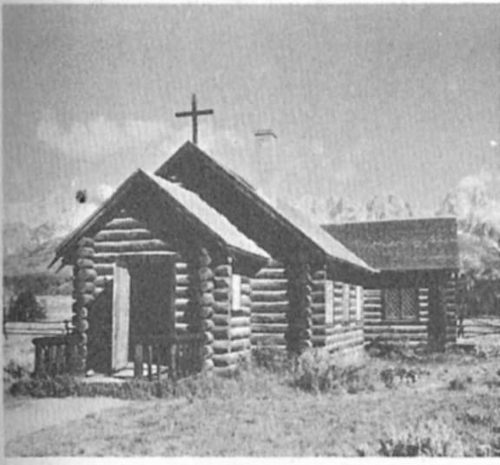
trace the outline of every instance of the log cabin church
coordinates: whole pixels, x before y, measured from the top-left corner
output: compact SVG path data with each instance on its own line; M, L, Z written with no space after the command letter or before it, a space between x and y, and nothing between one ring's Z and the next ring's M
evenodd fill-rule
M242 359L248 359L252 349L265 346L297 355L312 347L328 351L334 363L360 363L365 342L377 338L389 341L407 337L411 343L425 343L434 350L442 350L456 339L454 288L458 265L457 231L455 219L436 219L319 226L283 202L271 202L238 175L188 141L152 175L139 170L130 176L83 225L70 234L56 250L55 262L74 267L73 333L64 337L35 339L37 373L89 372L138 377L182 376L208 369L221 373L233 373Z

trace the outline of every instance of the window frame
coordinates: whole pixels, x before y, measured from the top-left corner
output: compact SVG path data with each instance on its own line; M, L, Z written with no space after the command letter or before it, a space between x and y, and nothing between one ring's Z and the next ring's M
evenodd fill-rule
M382 321L391 322L413 322L420 321L419 287L413 286L405 286L403 287L388 287L382 289ZM408 317L403 317L402 310L402 299L403 297L402 292L405 290L410 290L414 292L414 296L413 300L416 310L415 315L410 318ZM388 317L387 314L387 292L397 292L398 300L397 313L398 313L396 317Z

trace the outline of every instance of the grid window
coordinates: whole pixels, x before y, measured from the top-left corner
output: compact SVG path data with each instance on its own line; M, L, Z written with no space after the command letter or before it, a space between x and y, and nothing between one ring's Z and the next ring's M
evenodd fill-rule
M392 288L390 289L385 289L383 293L384 314L385 320L414 320L418 319L418 296L416 288Z

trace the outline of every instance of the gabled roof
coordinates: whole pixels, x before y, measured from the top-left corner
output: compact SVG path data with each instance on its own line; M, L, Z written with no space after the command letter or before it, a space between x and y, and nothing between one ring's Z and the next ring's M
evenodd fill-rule
M273 205L240 176L224 166L190 142L186 143L154 173L163 178L179 181L188 189L196 193L230 220L238 229L251 238L275 258L283 260L299 252L308 253L316 258L320 257L325 262L371 272L375 271L361 259L307 218L291 207L283 205Z
M420 270L457 269L459 265L457 223L456 218L442 218L412 219L336 224L323 225L323 228L365 260L369 264L382 270Z
M87 235L92 236L110 220L114 212L132 200L139 212L141 205L149 202L152 196L163 201L168 209L169 207L191 220L191 224L220 247L225 247L231 252L244 255L265 261L270 258L268 254L234 227L229 221L192 192L185 189L180 186L154 175L150 175L141 170L138 170L122 183L111 197L99 208L78 228L69 235L56 249L56 256L53 263L73 250L81 238ZM142 221L148 225L148 218L141 218ZM169 224L165 224L165 230L169 230ZM166 213L158 211L158 215Z

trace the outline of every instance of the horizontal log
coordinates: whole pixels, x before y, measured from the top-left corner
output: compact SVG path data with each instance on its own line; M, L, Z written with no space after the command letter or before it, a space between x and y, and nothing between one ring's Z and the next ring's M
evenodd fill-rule
M246 326L250 326L250 317L248 316L235 317L228 315L214 314L212 318L214 322L217 326L228 326L237 327Z
M144 240L152 239L153 237L150 231L146 229L105 229L100 231L96 234L95 239L96 243L100 242L127 241Z
M176 286L175 293L175 298L178 299L185 299L189 298L190 292L189 288L188 287L184 287Z
M364 343L364 337L362 333L356 332L358 333L349 333L342 335L326 336L325 341L325 346L338 346L344 344L352 343L353 345L362 344ZM316 338L325 337L323 336L319 336L313 335L313 342Z
M282 290L287 291L287 280L285 279L263 280L265 279L253 279L251 282L252 291L265 290L271 291L276 290Z
M245 316L246 317L250 317L251 315L251 308L249 307L240 307L239 309L231 310L231 316L234 317L241 317Z
M251 333L250 326L238 327L218 326L214 326L213 333L216 339L234 339L249 338Z
M252 302L252 312L255 313L287 312L289 307L288 302L284 301L285 302L274 302L270 303L266 302Z
M187 327L188 327L187 323L177 322L176 320L175 325L176 332L180 332L182 333L187 332Z
M231 306L229 302L230 301L215 301L213 305L214 314L221 314L226 315L230 313L231 311Z
M214 281L216 288L221 289L230 289L231 287L231 278L229 277L219 277L216 275L214 279Z
M267 302L284 301L288 300L287 290L280 290L276 291L276 290L271 291L265 290L253 290L251 295L254 302Z
M253 313L251 317L252 324L264 324L268 323L287 324L287 319L286 314L282 313L267 313L257 314Z
M176 312L184 312L187 308L189 301L189 299L187 298L177 298L176 296L175 301L175 308Z
M277 323L270 324L266 324L252 323L252 332L259 333L272 333L277 334L284 333L287 329L288 325L286 323L284 324L275 324Z
M286 279L285 271L284 268L262 268L256 275L257 280L264 279Z
M116 242L97 242L94 247L96 252L124 252L147 251L164 251L168 250L166 245L163 241L156 239L152 239L150 240L124 241Z
M253 346L285 346L286 344L284 334L276 334L258 333L252 332L250 339Z
M176 273L176 286L184 287L188 287L190 283L190 279L188 275L186 274Z
M215 353L222 353L235 352L243 350L248 350L251 346L249 337L244 339L239 339L229 340L225 339L221 340L215 340L212 345Z
M144 224L133 218L129 217L122 218L115 218L106 224L106 229L127 229L144 228L145 226Z
M344 341L337 343L331 344L327 344L326 347L330 354L336 354L340 352L355 352L357 348L361 349L364 345L363 339L359 339L357 340L348 341Z
M420 342L418 343L426 342L428 338L427 337L427 333L423 333L420 335L398 335L390 333L389 334L382 333L374 335L370 334L365 334L365 339L368 341L376 340L381 342L385 342L412 343Z

